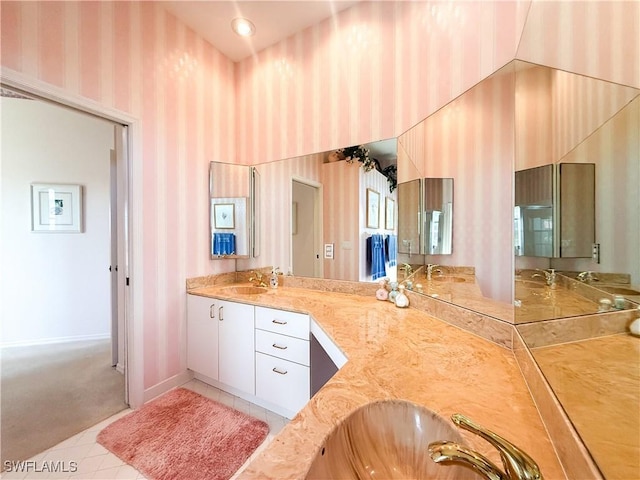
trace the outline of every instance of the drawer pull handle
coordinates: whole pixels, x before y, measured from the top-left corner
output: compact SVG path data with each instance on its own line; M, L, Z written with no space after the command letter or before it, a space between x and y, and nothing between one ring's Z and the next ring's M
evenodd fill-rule
M215 317L213 311L214 306L215 308L215 304L212 304L210 307L210 318L214 319Z
M271 321L273 322L272 323L280 325L286 325L287 323L286 321L282 321L275 319Z
M272 346L275 348L279 349L284 350L288 348L287 346L281 346L275 343Z
M285 371L280 370L276 367L275 367L271 370L274 372L282 375L286 375L288 373L285 369Z

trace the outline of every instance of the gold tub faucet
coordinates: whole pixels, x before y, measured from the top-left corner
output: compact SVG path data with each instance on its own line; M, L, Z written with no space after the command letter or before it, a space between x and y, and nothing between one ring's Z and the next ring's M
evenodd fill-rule
M499 435L478 425L463 415L456 413L451 417L454 424L481 437L498 449L504 467L504 471L485 457L477 452L459 444L448 441L440 441L431 443L428 448L431 458L437 463L458 463L466 465L490 480L542 480L543 478L539 468L535 461L526 453Z

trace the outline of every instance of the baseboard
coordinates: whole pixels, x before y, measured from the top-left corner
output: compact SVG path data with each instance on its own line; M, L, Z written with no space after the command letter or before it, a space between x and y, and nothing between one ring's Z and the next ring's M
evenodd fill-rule
M185 371L157 384L150 388L145 390L143 396L143 402L145 403L161 395L174 388L184 384L193 378L192 372L185 370Z
M12 342L0 343L0 348L20 347L53 344L79 341L102 340L107 340L111 338L110 334L106 333L107 334L83 335L79 336L57 337L52 337L43 339Z
M262 399L252 394L247 393L198 373L194 373L192 377L230 394L271 411L281 416L291 419L295 416L297 412L289 410Z
M123 366L119 361L116 366L116 371L117 371L122 374L126 373L125 372L124 364Z

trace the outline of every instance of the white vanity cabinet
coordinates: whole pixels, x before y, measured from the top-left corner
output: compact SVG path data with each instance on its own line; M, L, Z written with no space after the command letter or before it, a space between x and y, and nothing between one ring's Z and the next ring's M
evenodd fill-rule
M187 365L197 378L216 387L262 406L284 416L291 418L309 401L311 394L311 354L310 341L311 321L309 315L188 294L187 299Z
M250 305L187 294L187 367L207 382L224 389L224 386L231 387L230 392L236 394L244 393L255 395L255 348L254 325L254 307Z
M187 368L218 381L218 321L216 316L218 300L194 295L187 295Z
M254 337L254 306L250 305L226 301L217 301L218 335L218 350L219 358L218 381L246 393L255 394L255 378L254 355L255 348Z
M278 407L279 411L290 418L297 413L310 399L310 361L309 338L310 326L309 315L256 306L256 351L255 355L256 373L256 397Z

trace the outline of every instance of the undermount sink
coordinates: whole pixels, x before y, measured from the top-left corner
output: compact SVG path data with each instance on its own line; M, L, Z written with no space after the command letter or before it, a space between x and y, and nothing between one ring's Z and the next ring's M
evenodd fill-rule
M603 287L599 287L599 289L607 292L613 294L626 295L635 296L640 295L640 291L622 287L604 286Z
M267 288L263 287L253 286L235 286L231 287L227 287L221 290L225 293L231 294L246 295L251 295L262 294L267 292Z
M442 275L440 276L433 276L432 279L439 282L446 282L459 283L467 281L464 278L455 276L446 275Z
M474 472L459 465L438 465L429 457L428 446L432 441L449 440L462 443L462 436L450 422L425 408L407 401L399 400L385 400L364 405L353 412L329 434L319 449L305 478L310 479L427 479L435 480L444 479L478 479Z

